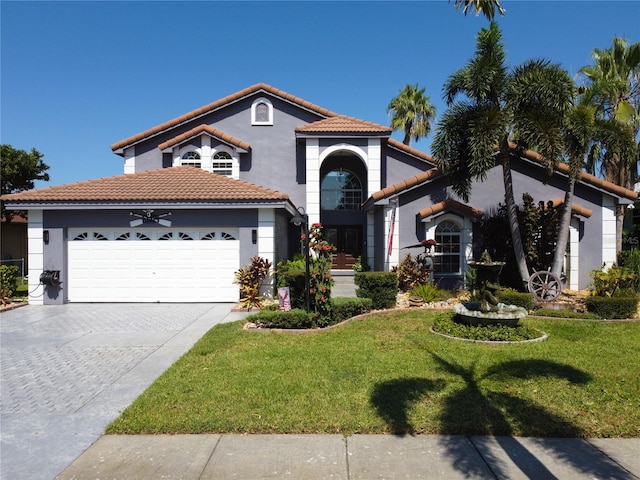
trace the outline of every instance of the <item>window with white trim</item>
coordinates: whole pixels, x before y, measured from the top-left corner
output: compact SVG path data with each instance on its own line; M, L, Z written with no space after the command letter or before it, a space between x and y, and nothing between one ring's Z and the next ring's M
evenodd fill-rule
M251 125L273 125L273 106L271 101L265 98L257 98L253 103L251 107Z
M212 172L218 174L228 176L232 176L233 172L233 159L231 155L227 152L223 151L218 151L213 155L212 162Z
M434 258L435 271L440 274L459 274L461 270L461 230L458 224L450 220L444 220L437 225L435 233L435 238L436 244Z
M181 166L191 166L197 168L201 168L202 163L201 162L201 158L199 153L195 151L189 151L182 155L181 160Z

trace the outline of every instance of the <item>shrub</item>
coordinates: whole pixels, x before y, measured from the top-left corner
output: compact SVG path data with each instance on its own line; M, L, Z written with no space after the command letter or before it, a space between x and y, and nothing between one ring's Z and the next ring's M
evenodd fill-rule
M359 287L356 291L357 297L371 299L373 303L372 307L377 310L395 307L398 288L398 282L396 273L392 272L357 272L354 279L355 284Z
M633 283L633 287L636 293L640 291L640 249L636 249L630 250L624 250L618 253L618 265L622 267L635 274L635 280Z
M543 308L535 310L534 315L539 316L559 318L572 319L599 319L600 317L594 313L590 312L581 312L570 310L565 308L561 309Z
M414 257L409 254L392 270L397 274L398 289L404 292L409 291L414 287L421 284L426 284L430 282L430 277L433 267L432 258L427 255L421 254Z
M588 311L597 314L600 318L613 319L618 319L635 318L637 314L638 304L638 299L637 295L631 296L621 296L617 295L612 297L604 296L591 296L586 298L585 303Z
M278 263L276 271L277 287L289 287L290 299L292 308L297 308L304 309L306 305L305 284L305 259L297 256L292 261L283 261Z
M427 283L428 284L423 284L417 285L410 290L410 296L418 296L422 298L425 303L443 300L450 298L453 295L448 290L442 289L435 285Z
M18 266L12 265L0 265L0 297L4 298L7 297L11 297L17 289L17 277L19 270Z
M263 297L260 296L260 288L263 280L268 276L272 265L270 261L257 256L251 258L249 266L242 266L235 274L235 283L240 285L240 305L244 308L250 309L253 307L260 307Z
M303 310L299 309L293 309L289 311L277 311L263 310L256 314L247 317L247 321L255 323L258 327L267 328L298 329L307 329L317 327L314 323L312 315L308 314Z
M614 266L605 271L601 270L591 270L590 275L593 279L592 284L594 296L602 296L611 297L615 295L620 289L624 290L633 289L636 281L636 274L624 267Z
M513 305L524 308L530 311L534 306L534 297L529 293L519 292L513 289L507 288L499 290L498 295L500 302L509 305Z
M337 297L337 298L332 299L333 313L333 323L339 323L350 318L366 313L372 310L373 306L373 301L368 298Z

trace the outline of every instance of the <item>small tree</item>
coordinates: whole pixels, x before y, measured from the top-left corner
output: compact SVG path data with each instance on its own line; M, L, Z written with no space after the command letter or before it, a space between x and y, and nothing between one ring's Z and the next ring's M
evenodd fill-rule
M10 145L2 144L0 148L1 172L1 194L4 195L33 189L35 180L49 181L49 176L46 172L50 167L42 161L44 156L34 148L29 152L15 149ZM1 202L1 214L9 223L16 214L26 218L25 212L6 212L4 202Z

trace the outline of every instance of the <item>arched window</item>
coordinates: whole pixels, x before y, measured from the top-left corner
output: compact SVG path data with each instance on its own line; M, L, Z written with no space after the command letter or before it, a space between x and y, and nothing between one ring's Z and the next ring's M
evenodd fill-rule
M201 159L200 154L194 151L189 151L182 155L181 160L181 165L186 166L191 166L197 168L201 168Z
M461 235L460 226L451 220L443 220L436 228L435 238L436 244L434 257L435 269L436 273L453 274L460 274L460 259L461 245L460 247Z
M251 119L252 125L273 125L273 106L270 100L263 98L259 98L254 101L251 108Z
M212 172L218 174L228 176L232 176L233 170L233 161L232 157L228 152L224 151L218 151L213 155L212 164Z
M334 170L328 173L323 179L321 185L321 208L324 210L355 210L360 209L362 202L362 186L359 178L352 172L340 168L339 170Z

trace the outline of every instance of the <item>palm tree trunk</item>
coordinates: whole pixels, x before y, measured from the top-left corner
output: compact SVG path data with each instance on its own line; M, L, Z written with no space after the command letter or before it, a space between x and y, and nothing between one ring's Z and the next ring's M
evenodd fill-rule
M509 154L502 154L503 177L505 192L505 200L507 208L513 246L518 269L525 289L528 288L529 273L520 231L513 190L513 184L510 166Z
M576 179L570 174L568 181L567 191L565 192L565 196L562 215L560 222L556 244L556 248L553 261L551 272L560 277L564 261L564 256L566 251L569 235L572 207L572 202Z

